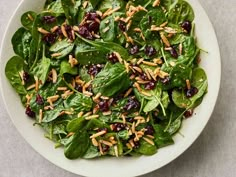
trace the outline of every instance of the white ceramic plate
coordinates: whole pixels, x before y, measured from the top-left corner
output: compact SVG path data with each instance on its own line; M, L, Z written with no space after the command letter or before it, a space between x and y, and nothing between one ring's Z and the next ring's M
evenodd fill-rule
M202 53L201 57L202 59L201 65L205 70L207 74L209 84L208 93L205 97L201 105L197 108L193 117L184 121L181 131L182 137L178 133L174 138L176 144L160 149L158 153L149 157L144 156L136 158L109 158L93 160L67 160L64 156L63 149L54 149L54 144L43 136L43 131L37 126L33 126L33 121L26 117L23 106L21 104L20 100L6 79L4 72L5 65L9 58L14 55L11 44L11 38L16 30L20 27L20 17L25 12L31 10L38 12L42 9L43 4L42 0L23 0L15 12L9 23L2 45L0 65L1 73L0 79L1 92L8 112L17 129L30 145L41 155L56 165L64 169L74 173L86 176L106 177L135 176L147 173L157 169L167 164L176 158L186 150L196 139L200 134L207 123L213 111L217 98L220 85L221 71L221 64L218 44L214 30L206 14L197 0L189 0L194 9L196 16L195 20L196 26L196 34L198 38L198 45L209 53Z

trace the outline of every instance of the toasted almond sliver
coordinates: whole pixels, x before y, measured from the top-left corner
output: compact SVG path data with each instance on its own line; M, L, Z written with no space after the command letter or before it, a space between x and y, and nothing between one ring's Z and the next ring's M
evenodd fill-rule
M133 86L137 88L138 91L141 91L142 90L140 86L136 81Z
M164 23L160 25L160 27L164 27L169 23L167 21L165 22Z
M113 144L111 142L103 140L98 141L103 144L110 146L109 147L113 146Z
M163 64L163 60L162 62L161 58L157 58L153 59L153 62L157 64Z
M150 144L154 146L155 145L153 141L154 140L148 139L150 138L143 137L144 140Z
M129 145L130 143L131 147L134 147L135 146L133 140L131 140L133 139L129 140Z
M99 132L95 134L94 133L91 137L90 135L90 138L95 138L100 136L107 133L105 132L107 131L103 130Z
M171 46L168 40L162 32L160 35L163 42L167 47L170 47Z
M97 147L98 147L98 141L94 138L90 139L92 140L92 144Z
M101 113L105 116L111 115L113 113L111 111L108 111Z
M126 124L126 119L124 114L121 115L123 122L123 124Z
M31 21L34 21L34 18L30 15L32 14L28 13L27 16Z
M82 111L78 113L77 117L82 117L84 113L84 111L83 113Z
M135 123L134 121L131 128L133 134L134 132L135 134Z
M55 83L57 82L57 73L55 69L52 69L52 82Z
M127 90L124 96L124 98L128 97L132 91L134 89L131 88Z
M83 5L82 5L84 9L87 7L88 3L88 1L84 1Z
M35 76L35 90L38 91L39 89L39 81L38 77Z
M189 80L186 80L186 85L188 90L192 89L191 88L191 85Z
M160 0L156 0L154 1L152 6L155 7L160 5Z
M36 87L36 86L37 85L33 84L26 88L27 91L32 89Z
M120 63L124 62L123 61L122 57L121 56L118 52L113 52L117 57Z
M94 98L93 96L93 100L98 100L102 94L100 93L98 93Z
M58 26L54 26L53 29L52 27L50 31L53 33L59 28Z
M69 88L65 87L58 87L57 90L60 91L65 91Z
M142 69L139 67L135 66L131 67L138 72L141 73L143 73Z
M182 55L183 47L182 43L180 43L179 46L179 54Z
M39 123L41 123L43 118L43 110L41 108L39 111Z
M141 92L140 90L140 93L146 96L150 97L152 95L148 93L147 92L142 90Z
M87 120L95 119L99 117L99 115L92 115L84 118Z
M101 31L104 33L105 33L110 30L110 27L108 26Z
M39 32L46 35L47 34L48 34L50 33L46 30L42 28L38 28L38 32Z
M151 135L146 135L147 137L151 139L155 139L155 137Z
M94 94L93 93L86 91L82 93L85 94L83 95L90 97Z
M150 66L157 66L157 64L152 62L144 61L141 62L144 64Z
M62 55L61 53L55 53L51 54L51 57L58 57Z
M64 25L62 25L61 28L62 33L64 36L64 37L68 38L68 34L67 33Z
M119 155L118 151L118 147L116 146L114 146L115 156L118 157Z
M131 147L130 143L126 143L126 147L127 145L128 149L132 149L132 145Z

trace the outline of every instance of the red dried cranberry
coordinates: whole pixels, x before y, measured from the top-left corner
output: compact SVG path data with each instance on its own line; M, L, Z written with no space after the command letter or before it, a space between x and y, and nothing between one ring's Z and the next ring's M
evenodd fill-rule
M170 51L171 56L175 58L178 58L178 54L175 48L172 47Z
M140 142L138 141L134 141L134 149L138 149L140 146Z
M122 130L125 130L126 129L126 125L122 123L116 123L112 124L112 130L116 132L118 132Z
M79 91L77 92L82 92L82 86L79 84L75 86L75 90Z
M127 122L133 123L134 122L134 118L132 117L130 118L129 119L128 117Z
M139 75L140 78L145 81L149 80L146 74L144 73L143 73Z
M115 53L111 52L113 53L108 54L107 57L107 58L110 62L115 63L119 61L118 58Z
M57 36L55 34L51 33L44 35L43 39L42 40L47 43L51 45L55 43L57 38Z
M57 30L53 33L59 37L62 37L63 35L62 31L60 26L58 26Z
M157 52L155 48L149 45L145 47L145 54L150 57L151 56L155 55Z
M100 24L96 21L89 23L88 28L90 32L94 31L92 32L97 33L99 30Z
M156 132L155 131L152 125L148 125L147 127L146 125L146 129L145 134L148 135L152 135Z
M181 24L181 27L189 34L191 32L192 26L191 22L187 20L185 21Z
M69 39L73 41L74 40L73 37L72 31L72 27L68 25L65 25L65 30L67 34Z
M23 79L25 82L29 82L30 77L29 73L24 71L23 74Z
M187 110L184 114L184 117L187 118L191 117L193 114L193 109L191 109Z
M162 84L166 85L170 83L170 77L166 76L168 77L162 78L160 79L161 83L164 83Z
M27 108L26 106L25 114L32 118L35 118L35 112L33 112L31 108L28 106Z
M56 22L56 17L52 16L46 16L42 17L42 19L43 23L48 24L50 24Z
M93 65L95 64L91 65L90 65L88 69L88 74L93 75L91 76L96 76L101 70L102 68L98 66L100 65Z
M148 90L153 90L155 87L155 82L153 81L151 81L146 84L145 85L145 89Z
M44 104L44 100L42 96L39 94L37 94L36 97L36 103L39 105L43 105Z
M102 144L102 151L105 153L109 151L110 147L108 145Z
M134 45L134 46L130 48L129 53L133 55L137 54L139 51L139 47L136 45Z
M126 30L126 23L125 22L120 20L118 24L119 29L123 32L127 31Z
M191 88L186 90L186 97L188 97L189 98L194 96L194 95L198 93L198 89L195 87L191 87Z
M130 97L129 97L127 102L123 109L126 111L130 111L131 109L135 109L139 108L140 104L136 98Z
M85 38L88 39L92 40L93 38L92 34L90 32L86 26L84 25L83 25L79 27L79 32L78 30L79 35L80 35Z
M110 107L108 100L103 100L98 103L99 109L103 112L109 111L109 105Z
M87 12L85 16L86 20L91 20L100 19L100 16L95 12Z

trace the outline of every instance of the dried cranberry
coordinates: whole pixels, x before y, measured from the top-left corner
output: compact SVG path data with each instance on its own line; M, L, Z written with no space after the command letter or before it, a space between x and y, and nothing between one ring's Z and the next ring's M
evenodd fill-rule
M110 62L115 63L119 61L118 58L115 53L111 52L113 53L108 54L107 57L107 58Z
M144 73L143 73L139 75L140 78L145 81L149 80L146 74Z
M97 65L93 65L95 64L91 65L90 65L88 69L88 74L93 75L91 76L96 76L101 70L102 68Z
M149 45L145 47L145 54L150 57L151 56L155 55L157 52L155 48Z
M134 149L138 149L140 146L140 142L138 141L134 141Z
M178 58L178 54L175 48L172 47L170 51L171 56L175 58Z
M110 107L108 100L103 100L98 103L99 109L103 112L109 111L109 105Z
M116 123L112 124L112 130L116 132L118 132L122 130L125 130L126 129L126 125L122 123Z
M133 123L134 122L134 118L132 117L130 118L129 119L128 117L127 122Z
M43 105L44 103L43 97L39 94L37 94L36 97L36 103L39 105Z
M127 31L126 30L126 23L125 22L120 20L118 24L119 29L123 32Z
M148 90L153 90L155 87L155 82L153 81L151 81L146 84L145 85L145 89Z
M75 87L75 90L79 91L77 92L82 92L82 86L79 84L78 83Z
M130 97L129 97L127 102L123 109L126 111L130 111L131 109L135 109L139 108L140 104L136 98Z
M46 16L42 17L42 19L43 23L50 24L56 22L56 17L52 16Z
M184 21L181 25L182 28L188 33L190 33L192 28L192 25L190 21L186 20L187 21Z
M92 34L90 32L86 26L84 25L79 27L79 32L78 30L79 35L80 35L85 38L88 39L92 40L93 38Z
M29 82L30 77L29 73L24 71L23 74L23 79L25 82Z
M134 46L130 48L129 53L133 55L137 54L139 51L139 47L136 45L134 45Z
M27 108L26 106L25 114L32 118L35 118L35 112L33 112L31 108L28 106Z
M188 98L192 97L196 94L198 93L198 89L195 87L191 87L191 88L186 90L186 95Z
M51 33L44 35L43 39L42 40L47 43L51 45L55 43L57 38L57 36L55 34Z
M97 33L99 30L100 24L96 21L90 23L89 24L88 28L91 33L93 31L95 33Z
M85 17L87 20L91 20L100 19L100 16L95 12L87 12L85 16Z
M160 79L161 83L164 83L162 84L166 85L170 83L170 77L166 76L168 77L162 78Z
M184 117L187 118L191 117L193 114L193 109L191 109L187 110L184 114Z
M110 147L108 145L102 144L102 150L104 153L108 152Z
M62 31L60 26L59 25L57 29L54 33L54 34L60 37L64 36L63 35Z
M148 125L147 127L146 125L146 129L145 134L148 135L152 135L156 132L155 131L152 125Z

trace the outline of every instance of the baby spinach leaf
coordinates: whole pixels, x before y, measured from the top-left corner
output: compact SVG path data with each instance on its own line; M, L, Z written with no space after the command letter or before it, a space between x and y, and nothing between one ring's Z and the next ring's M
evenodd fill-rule
M13 56L7 63L5 69L5 74L10 83L15 90L18 94L25 95L27 92L25 88L22 84L22 82L21 78L19 74L19 72L23 71L24 65L24 59L18 56Z
M154 145L149 144L149 143L143 140L140 140L140 146L137 150L137 152L138 152L144 155L152 155L156 153L157 151L157 147Z
M82 80L86 82L89 82L91 80L91 76L88 74L88 70L86 68L82 67L79 69L79 74Z
M64 40L56 42L56 43L49 48L49 51L55 53L60 53L61 55L57 57L56 58L56 59L60 59L68 55L69 54L70 54L74 47L74 43L70 42L66 39L64 39Z
M86 111L90 111L90 110L92 107L92 103L93 103L91 98L83 95L82 93L76 93L70 96L64 101L64 105L66 109L74 108L72 109L75 109L73 110L77 112Z
M91 145L86 152L83 157L83 158L88 159L97 158L95 157L100 157L101 155L97 147L96 147L92 145Z
M22 27L16 31L12 38L11 42L13 46L13 49L16 54L20 56L26 60L28 60L30 53L29 55L30 51L30 42L32 39L31 33L24 28Z
M69 132L75 132L81 130L83 127L84 129L84 126L86 122L85 118L84 117L81 117L74 119L70 121L67 125L66 130Z
M34 76L38 77L39 81L41 82L41 86L43 86L46 81L48 77L48 75L50 68L50 59L45 57L45 46L43 52L43 57L40 62L34 69L32 72L34 75Z
M92 3L93 8L96 8L97 5L101 3L100 2L103 0L90 0L91 5Z
M36 13L32 11L29 11L25 13L21 16L21 24L27 29L31 31L32 30L34 21L37 15Z
M193 21L194 19L194 12L192 8L189 4L189 3L184 0L177 0L176 2L171 5L167 16L169 21L175 24L179 24L186 20Z
M78 68L76 67L71 67L71 65L67 62L69 61L62 61L60 67L60 75L63 76L61 75L68 73L66 74L77 75L78 73Z
M66 129L64 124L55 124L53 127L53 133L54 135L58 135L62 134L63 135L67 135Z
M162 94L162 96L161 101L165 109L167 109L170 102L169 95L167 91L163 91Z
M103 40L106 41L113 41L115 39L116 35L115 29L116 29L114 16L112 15L110 16L109 16L102 20L100 24L100 34Z
M73 137L70 142L68 142L65 146L64 152L65 156L69 159L75 159L81 157L85 154L89 147L90 141L88 133L84 130L83 131L79 131L77 132L73 135L71 136Z
M123 139L124 140L128 140L130 136L129 137L129 133L128 130L123 130L119 132L118 133L119 138Z
M179 117L172 122L171 123L168 128L167 131L170 135L172 135L176 133L180 128L182 123L183 114L184 112L180 115L179 116Z
M71 25L74 25L78 22L76 21L77 17L79 8L81 5L81 0L73 0L75 1L69 0L61 0L61 3L65 13L65 15L67 19Z
M47 11L51 12L52 13L56 14L56 16L60 16L64 14L65 13L61 3L61 0L57 0L53 2L52 2L48 5L45 7Z
M59 105L52 110L46 111L44 112L44 116L42 122L46 123L51 122L59 117L60 113L64 110L66 109L61 105Z
M118 7L120 7L121 10L125 8L125 4L123 0L103 0L100 4L99 8L98 8L101 12L105 12L106 10L110 8L114 9Z
M93 90L95 94L100 93L105 96L109 96L109 97L126 90L130 86L130 82L128 74L125 69L124 65L117 63L113 65L109 63L108 63L103 70L99 73L97 75L94 79L93 82Z
M156 124L154 125L153 125L155 132L154 137L155 137L154 141L156 146L159 148L161 148L174 143L174 142L171 135L167 132L164 132L164 131L163 127L157 124Z

